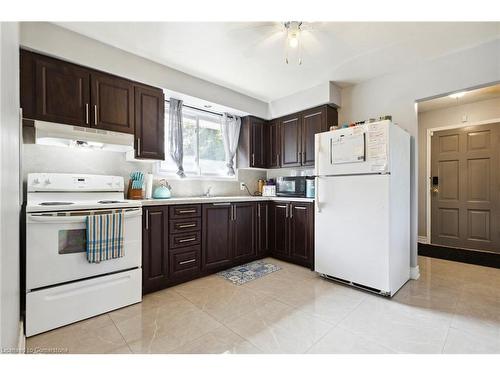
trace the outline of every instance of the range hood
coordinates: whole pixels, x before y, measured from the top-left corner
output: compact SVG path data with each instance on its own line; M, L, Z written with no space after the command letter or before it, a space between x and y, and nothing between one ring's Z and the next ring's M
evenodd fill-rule
M34 121L35 131L35 144L57 146L74 148L79 149L88 149L121 152L133 151L134 139L134 135L85 127L76 126L40 121Z

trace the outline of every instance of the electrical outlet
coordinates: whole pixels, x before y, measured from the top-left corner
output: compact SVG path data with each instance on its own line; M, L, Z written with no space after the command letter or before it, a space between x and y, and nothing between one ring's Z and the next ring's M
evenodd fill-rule
M240 182L240 189L241 191L245 190L245 186L246 186L244 182Z

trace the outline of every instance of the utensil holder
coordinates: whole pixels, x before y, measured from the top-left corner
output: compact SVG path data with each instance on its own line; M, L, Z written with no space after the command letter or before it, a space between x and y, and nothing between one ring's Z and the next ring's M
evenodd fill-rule
M127 194L128 198L128 199L135 200L139 200L144 199L143 193L143 189L132 189L132 181L129 181L128 192Z

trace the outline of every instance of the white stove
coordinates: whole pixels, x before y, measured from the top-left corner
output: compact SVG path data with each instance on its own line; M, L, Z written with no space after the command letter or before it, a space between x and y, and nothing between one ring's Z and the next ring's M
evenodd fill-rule
M28 188L26 210L26 336L30 336L141 301L142 297L142 259L141 255L142 243L142 211L140 202L124 199L124 179L118 176L84 175L48 173L34 173L28 175ZM112 212L123 212L123 242L124 256L99 263L89 263L86 258L86 224L88 216L106 214Z

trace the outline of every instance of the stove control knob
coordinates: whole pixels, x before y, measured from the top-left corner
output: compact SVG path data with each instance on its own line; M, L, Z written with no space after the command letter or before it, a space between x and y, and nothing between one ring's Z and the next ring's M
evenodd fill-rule
M32 182L33 185L36 185L40 183L39 179L37 178L35 178Z
M45 182L46 185L50 185L51 183L52 182L48 179L46 179Z

